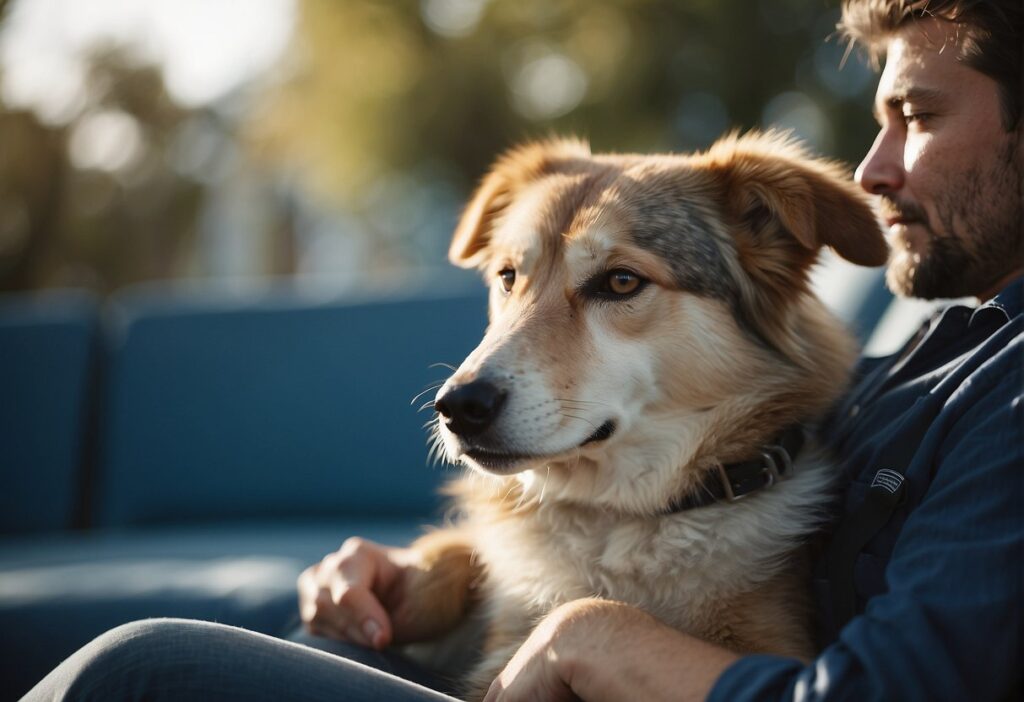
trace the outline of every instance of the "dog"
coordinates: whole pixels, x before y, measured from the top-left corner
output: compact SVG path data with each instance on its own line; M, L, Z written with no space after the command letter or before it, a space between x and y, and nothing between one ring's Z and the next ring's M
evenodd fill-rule
M726 136L702 153L687 155L595 155L578 139L555 139L521 145L498 159L467 205L450 246L450 258L457 266L478 268L489 286L489 326L483 339L436 394L437 436L448 458L473 469L450 487L459 512L453 527L428 534L413 544L422 565L415 596L434 630L449 628L472 612L484 627L479 659L465 677L467 696L479 699L541 617L563 603L586 596L616 600L641 608L672 627L741 652L768 652L805 658L814 655L802 547L820 525L833 470L826 453L806 433L844 390L857 352L850 335L811 292L807 275L823 246L857 265L885 264L889 250L865 197L838 165L811 157L795 141L771 132Z

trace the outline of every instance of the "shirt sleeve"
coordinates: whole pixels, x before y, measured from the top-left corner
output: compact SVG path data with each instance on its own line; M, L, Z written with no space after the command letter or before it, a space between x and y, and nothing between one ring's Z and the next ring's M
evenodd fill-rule
M1020 689L1022 662L1022 593L1024 578L1024 411L1022 407L1021 343L1013 343L970 378L947 403L949 429L935 457L935 476L920 504L908 515L886 570L887 592L870 600L864 613L854 618L841 632L838 639L807 666L793 659L770 656L746 656L722 673L707 699L717 702L744 702L756 700L847 701L884 700L995 700L1012 698Z

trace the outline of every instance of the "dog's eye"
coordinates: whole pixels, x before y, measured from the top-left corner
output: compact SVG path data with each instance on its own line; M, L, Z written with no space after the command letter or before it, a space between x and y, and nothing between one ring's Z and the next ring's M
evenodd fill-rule
M616 295L630 295L638 290L642 281L638 276L630 271L623 269L617 269L607 273L606 283L608 291Z
M597 273L580 285L578 291L583 297L597 301L608 302L616 302L630 299L639 294L644 290L649 281L628 269L624 268L617 268Z
M501 280L503 288L505 292L511 292L516 278L515 270L511 268L504 268L498 274Z

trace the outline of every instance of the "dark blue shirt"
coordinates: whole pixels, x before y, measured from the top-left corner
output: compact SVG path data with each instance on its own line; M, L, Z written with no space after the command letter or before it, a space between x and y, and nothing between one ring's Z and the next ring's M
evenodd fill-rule
M1021 694L1024 569L1024 424L1022 367L1024 363L1023 277L981 307L951 306L932 318L901 352L887 358L863 360L855 385L825 428L843 460L843 479L848 488L839 506L839 520L859 508L877 471L905 457L906 495L890 519L867 545L855 562L854 577L858 613L809 665L779 656L755 655L742 658L723 673L708 698L715 702L744 702L756 700L900 700L1016 700ZM825 586L815 592L824 622L834 610Z

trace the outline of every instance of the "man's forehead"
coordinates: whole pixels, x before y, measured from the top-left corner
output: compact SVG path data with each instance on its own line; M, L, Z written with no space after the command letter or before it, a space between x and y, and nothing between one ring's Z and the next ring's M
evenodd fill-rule
M954 86L955 82L951 80L958 72L971 70L958 61L961 41L950 23L932 19L912 21L891 36L886 46L886 61L876 93L876 110L884 107L894 101L916 101L937 99Z

